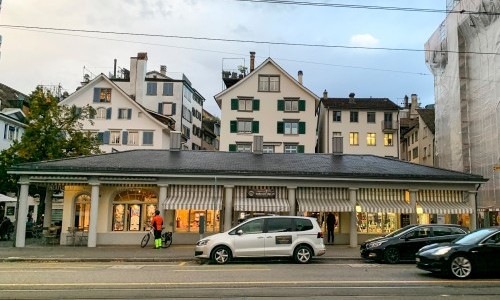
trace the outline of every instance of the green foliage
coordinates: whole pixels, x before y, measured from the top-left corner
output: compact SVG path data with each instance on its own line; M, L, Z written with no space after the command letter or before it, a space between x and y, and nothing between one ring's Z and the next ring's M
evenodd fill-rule
M90 116L95 114L95 110L89 105L82 108L62 106L59 106L57 98L38 87L30 96L30 111L26 119L28 124L20 141L14 142L12 146L4 151L0 152L0 191L5 193L10 191L17 192L17 178L7 174L8 168L15 164L89 155L101 153L99 146L99 141L88 132L83 131L83 121L88 121L92 123Z

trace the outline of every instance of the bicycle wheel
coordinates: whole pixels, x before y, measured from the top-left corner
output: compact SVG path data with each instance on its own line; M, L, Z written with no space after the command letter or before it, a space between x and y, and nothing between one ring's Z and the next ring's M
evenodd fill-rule
M163 241L163 248L168 248L172 243L172 234L171 232L168 232L164 233L164 238L162 239Z
M147 234L142 238L141 243L141 248L142 248L146 247L150 239L150 235L149 233Z

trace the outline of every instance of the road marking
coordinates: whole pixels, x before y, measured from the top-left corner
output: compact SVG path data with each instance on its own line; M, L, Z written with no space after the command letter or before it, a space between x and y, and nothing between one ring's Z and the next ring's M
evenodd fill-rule
M141 269L144 267L140 265L114 265L109 268L110 269L133 269L138 270L136 269Z

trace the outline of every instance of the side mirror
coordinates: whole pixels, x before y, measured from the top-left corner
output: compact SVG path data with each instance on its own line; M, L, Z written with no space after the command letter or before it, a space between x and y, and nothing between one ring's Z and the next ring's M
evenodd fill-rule
M243 234L243 230L239 229L236 233L238 234L236 235L242 235Z

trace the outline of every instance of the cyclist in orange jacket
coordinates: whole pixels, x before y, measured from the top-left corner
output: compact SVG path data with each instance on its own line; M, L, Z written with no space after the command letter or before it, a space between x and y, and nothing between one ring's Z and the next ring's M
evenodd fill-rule
M160 249L162 245L161 236L162 229L163 223L163 219L160 215L160 211L156 209L155 214L155 215L152 220L152 224L151 224L154 230L155 244L155 249Z

